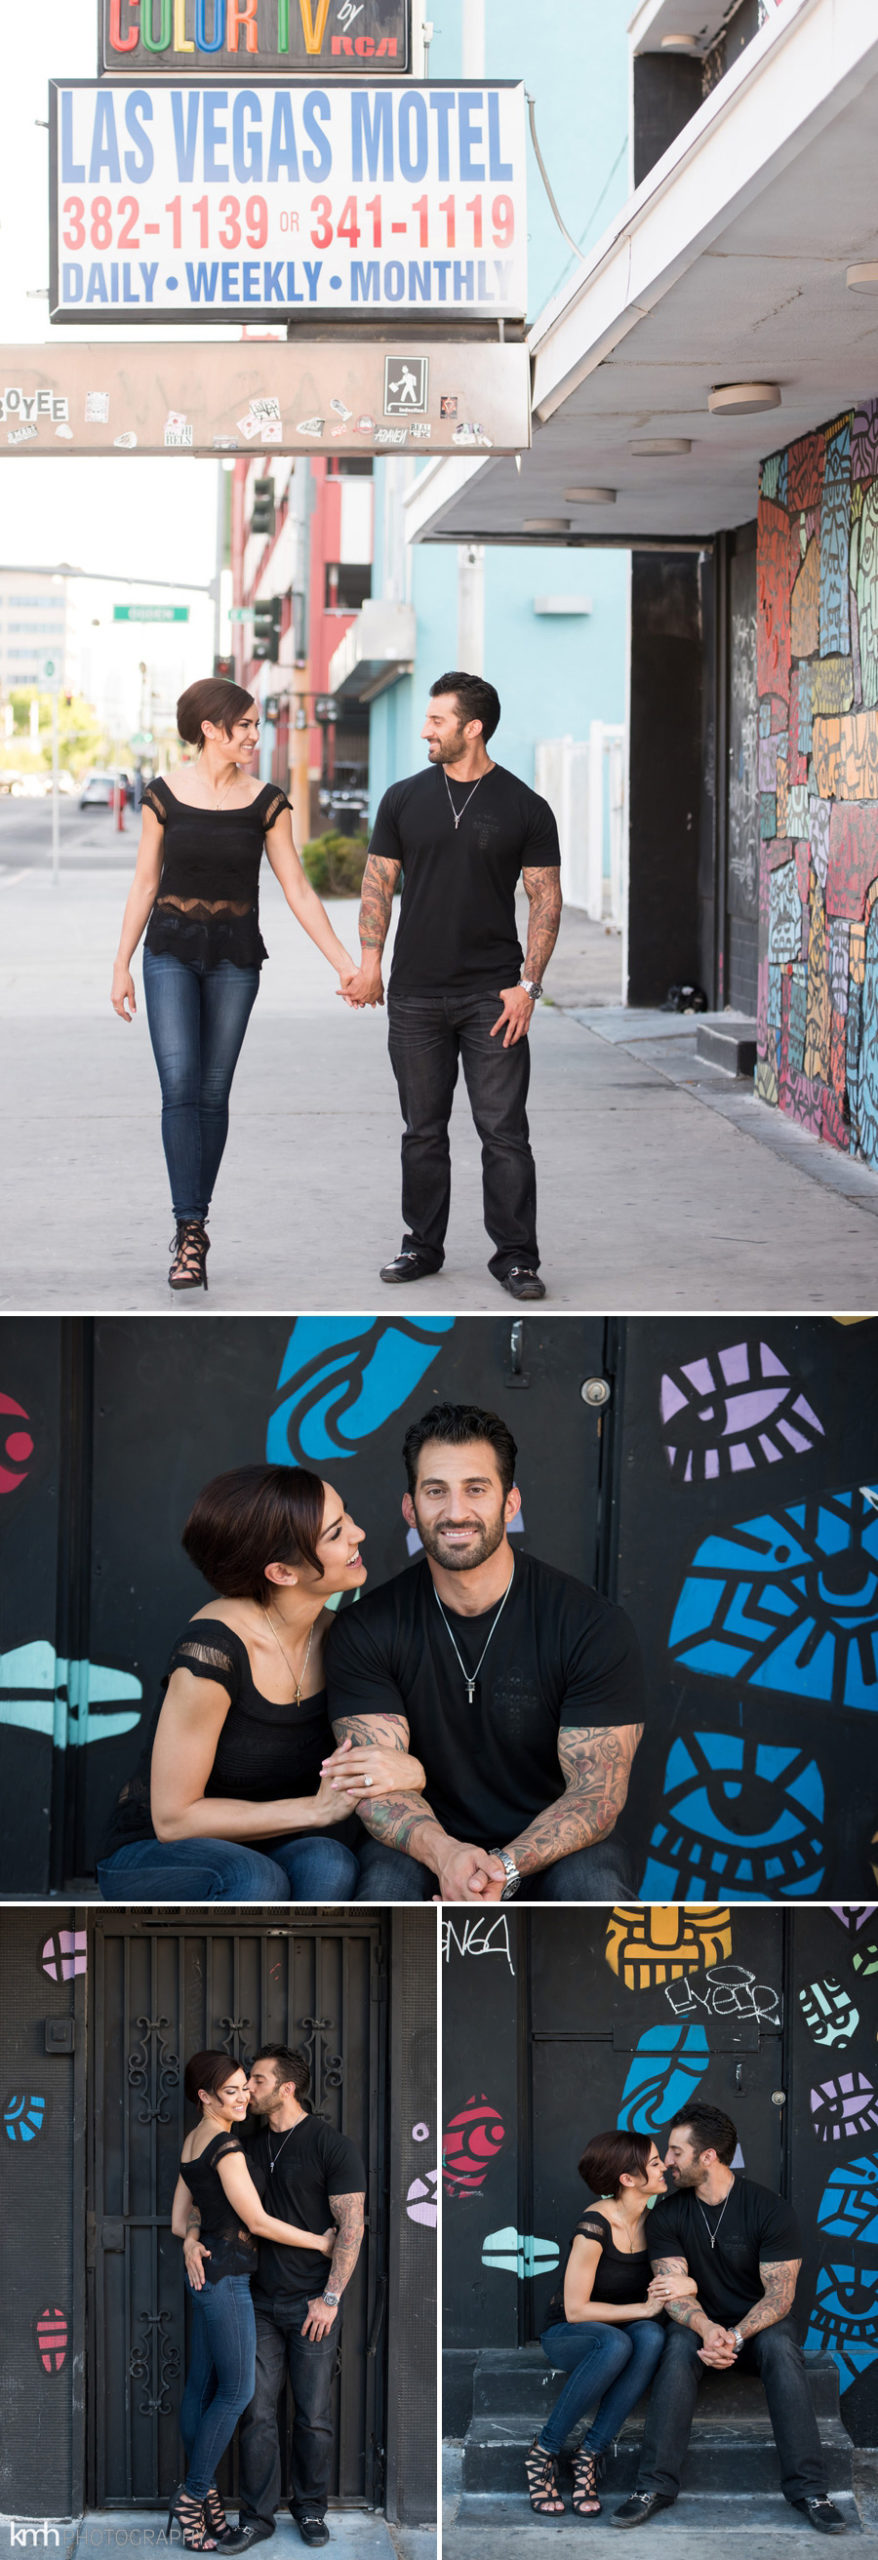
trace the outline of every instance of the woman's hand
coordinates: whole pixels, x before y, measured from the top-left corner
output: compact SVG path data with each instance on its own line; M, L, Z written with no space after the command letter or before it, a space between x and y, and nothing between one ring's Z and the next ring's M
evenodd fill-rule
M130 1022L136 1011L136 1000L134 983L128 966L118 961L114 964L111 994L111 1003L119 1018Z
M353 962L349 961L346 967L338 970L339 982L339 992L342 998L351 1009L360 1009L364 998L354 989L359 973Z
M326 2258L331 2258L338 2235L338 2227L332 2224L319 2238L315 2238L314 2245Z
M349 1736L321 1765L322 1779L328 1779L337 1793L354 1801L367 1794L376 1796L424 1791L426 1784L424 1765L413 1754L380 1744L353 1743Z
M697 2292L697 2281L689 2274L653 2275L648 2290L648 2303L661 2304L669 2300L695 2296Z

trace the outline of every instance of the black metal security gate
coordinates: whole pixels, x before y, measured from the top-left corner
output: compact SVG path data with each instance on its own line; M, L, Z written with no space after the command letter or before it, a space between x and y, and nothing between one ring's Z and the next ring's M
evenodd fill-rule
M184 2128L183 2069L188 2054L211 2047L227 2050L235 2064L253 2055L261 2041L288 2042L309 2051L314 2105L359 2145L367 2165L366 2238L346 2299L335 2394L335 2467L331 2496L342 2507L373 2506L382 2500L383 2322L385 2299L385 1922L306 1914L290 1926L270 1926L235 1913L225 1922L195 1914L137 1915L113 1911L95 1927L88 2219L88 2505L157 2507L182 2471L177 2420L187 2355L181 2246L170 2234L170 2214Z

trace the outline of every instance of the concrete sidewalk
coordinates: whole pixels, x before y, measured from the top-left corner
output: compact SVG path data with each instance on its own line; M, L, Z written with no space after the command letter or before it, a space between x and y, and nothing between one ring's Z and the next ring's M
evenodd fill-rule
M610 2519L623 2492L614 2490L612 2457L598 2486L604 2511L584 2527L568 2505L563 2518L542 2521L532 2514L525 2495L461 2499L461 2448L455 2440L443 2445L442 2560L524 2560L541 2560L548 2531L564 2560L581 2551L584 2528L592 2560L619 2560L628 2546ZM707 2548L713 2560L813 2560L821 2538L781 2496L687 2496L685 2488L675 2506L660 2513L631 2541L647 2560L700 2560ZM856 2560L878 2560L878 2457L869 2451L853 2450L854 2493L832 2494L846 2522Z
M7 1101L2 1148L6 1210L0 1308L30 1311L168 1311L181 1320L225 1310L420 1308L498 1312L513 1307L486 1269L478 1144L464 1094L457 1095L452 1127L453 1201L446 1267L437 1280L397 1294L381 1287L377 1266L399 1248L399 1117L382 1013L347 1014L324 961L292 923L270 874L263 889L263 924L271 958L235 1082L230 1139L211 1220L210 1295L172 1299L165 1280L171 1224L159 1130L158 1086L142 1009L126 1029L108 1005L110 971L134 841L120 869L105 858L52 882L46 872L9 870L0 883L0 1058ZM550 1311L871 1311L875 1304L878 1176L841 1158L694 1057L694 1024L678 1017L626 1014L618 1004L618 941L568 911L550 982L561 1001L540 1005L534 1024L531 1122L539 1177L541 1250ZM357 906L335 903L332 920L353 949Z
M133 2508L92 2513L73 2519L0 2516L0 2551L18 2549L55 2554L55 2560L110 2560L122 2553L147 2560L152 2553L181 2553L182 2545L178 2527L168 2542L166 2513ZM434 2560L437 2538L432 2528L391 2525L380 2514L330 2509L327 2519L330 2534L329 2551L340 2560ZM270 2545L272 2560L297 2560L304 2547L298 2530L287 2513L281 2513Z

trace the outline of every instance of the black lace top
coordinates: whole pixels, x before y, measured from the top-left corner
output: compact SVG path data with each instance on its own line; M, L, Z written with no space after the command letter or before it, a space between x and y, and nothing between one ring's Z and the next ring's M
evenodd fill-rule
M142 797L164 828L163 864L158 889L145 937L145 947L155 954L168 953L184 961L197 961L209 968L226 959L242 967L259 967L268 956L259 928L258 877L266 833L290 802L281 787L267 783L248 807L211 811L194 808L177 799L168 783L159 777L146 786Z
M602 2252L595 2278L594 2293L598 2300L615 2306L646 2301L651 2275L650 2255L647 2248L631 2253L619 2249L609 2219L596 2208L588 2208L580 2219L574 2237L580 2236L599 2243ZM552 2298L546 2314L545 2326L566 2322L563 2278L561 2285Z
M257 2265L257 2243L252 2234L241 2224L223 2188L218 2165L223 2158L235 2154L245 2159L242 2145L234 2133L222 2132L213 2138L195 2159L181 2159L180 2173L201 2215L200 2240L211 2253L203 2265L205 2280L214 2284L226 2276L255 2273ZM246 2164L253 2176L253 2165L248 2158Z
M99 1856L104 1859L130 1840L155 1837L150 1810L150 1769L155 1730L164 1694L173 1671L181 1667L228 1690L230 1705L221 1729L204 1795L258 1802L315 1795L320 1785L320 1763L334 1748L324 1688L297 1704L272 1702L256 1689L245 1642L222 1621L204 1617L191 1622L170 1654L151 1726L135 1770L120 1792ZM326 1835L355 1845L361 1834L354 1816L327 1828ZM272 1837L249 1843L272 1854Z

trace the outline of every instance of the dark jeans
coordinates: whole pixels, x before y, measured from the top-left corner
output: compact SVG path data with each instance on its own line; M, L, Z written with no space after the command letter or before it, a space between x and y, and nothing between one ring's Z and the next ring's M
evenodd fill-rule
M756 2370L762 2382L781 2466L781 2486L787 2500L826 2494L825 2467L802 2354L792 2319L786 2318L748 2340L736 2363L745 2370ZM702 2339L692 2328L670 2324L664 2353L649 2401L637 2485L639 2491L657 2490L673 2498L678 2494L699 2385L707 2369L697 2358ZM716 2389L722 2391L724 2375L716 2375Z
M205 1219L228 1133L228 1101L235 1069L259 984L259 970L224 961L207 970L200 962L183 962L170 953L143 951L143 980L147 1017L162 1093L162 1135L175 1219Z
M583 2448L596 2454L612 2445L625 2419L650 2384L665 2344L666 2328L660 2320L646 2319L622 2324L587 2322L553 2324L542 2334L541 2345L550 2365L568 2373L569 2379L537 2439L544 2450L559 2454L569 2433L590 2407L595 2414L581 2441Z
M522 1882L520 1893L523 1900L570 1902L629 1902L637 1897L627 1847L613 1839L569 1854ZM363 1901L387 1903L431 1900L438 1888L434 1872L406 1853L369 1838L360 1845L359 1881L354 1899Z
M502 1278L514 1264L539 1267L536 1231L536 1180L525 1109L530 1066L527 1038L504 1050L501 1033L489 1036L501 1010L499 995L447 993L389 998L389 1050L405 1125L402 1146L403 1247L420 1251L436 1271L442 1266L450 1200L449 1122L460 1063L482 1151L484 1222L495 1249L488 1268Z
M256 2371L253 2398L242 2419L239 2432L240 2501L241 2521L272 2523L282 2492L278 2402L287 2367L294 2403L290 2507L294 2517L325 2513L329 2488L332 2447L331 2398L338 2348L338 2315L328 2336L319 2343L302 2335L302 2324L308 2313L308 2296L276 2300L271 2314L256 2309Z
M187 2456L186 2486L191 2495L202 2500L215 2479L220 2460L253 2393L256 2349L256 2326L249 2276L242 2274L206 2284L199 2293L188 2288L192 2305L191 2355L180 2415L180 2429Z
M166 1901L280 1902L287 1900L330 1902L354 1899L358 1876L358 1859L345 1844L320 1833L305 1838L276 1843L270 1855L242 1843L204 1837L165 1843L150 1839L127 1842L97 1866L99 1889L104 1899L128 1903Z

